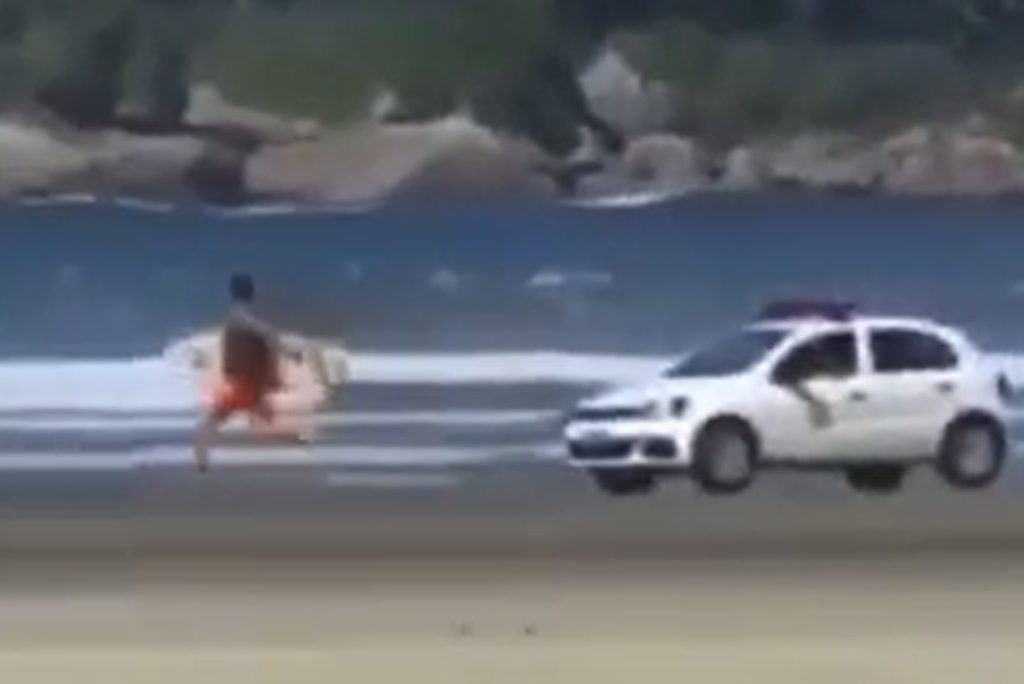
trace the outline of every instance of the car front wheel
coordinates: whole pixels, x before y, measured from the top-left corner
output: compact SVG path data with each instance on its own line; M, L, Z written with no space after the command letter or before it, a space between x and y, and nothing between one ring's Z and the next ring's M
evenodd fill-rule
M749 428L739 420L724 419L711 422L702 430L694 442L693 463L693 478L704 491L713 494L737 494L747 489L754 480L758 462L758 452L757 441Z

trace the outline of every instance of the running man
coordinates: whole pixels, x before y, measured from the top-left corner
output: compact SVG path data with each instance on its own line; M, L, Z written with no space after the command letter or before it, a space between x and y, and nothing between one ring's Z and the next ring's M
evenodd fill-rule
M229 292L232 306L221 334L221 360L220 377L215 389L211 408L199 426L194 452L196 466L201 472L208 469L211 444L221 426L235 414L248 413L253 429L262 435L282 435L305 441L311 439L313 430L291 429L277 425L274 408L270 400L271 394L281 388L279 361L282 352L301 357L304 350L286 348L276 330L256 316L252 309L255 296L255 287L252 277L247 274L236 274L230 279Z

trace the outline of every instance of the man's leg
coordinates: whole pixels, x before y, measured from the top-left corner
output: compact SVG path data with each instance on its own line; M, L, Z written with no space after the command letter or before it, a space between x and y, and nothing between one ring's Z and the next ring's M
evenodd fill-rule
M194 448L194 459L197 469L201 472L207 471L210 463L210 449L220 427L226 420L228 416L226 412L215 407L203 420L198 428Z
M238 396L236 387L226 384L215 390L211 407L198 427L194 447L194 458L197 469L201 472L208 470L210 463L210 449L219 429L238 409Z
M305 443L312 441L313 435L312 420L306 421L295 420L293 416L289 421L282 420L281 414L274 410L268 399L250 411L250 423L254 432L262 438L271 439L280 439Z

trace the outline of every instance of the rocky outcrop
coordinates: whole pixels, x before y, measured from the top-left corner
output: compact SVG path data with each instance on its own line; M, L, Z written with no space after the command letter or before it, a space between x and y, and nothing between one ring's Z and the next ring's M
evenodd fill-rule
M709 190L762 191L781 188L897 195L987 197L1024 193L1024 152L1003 136L997 124L981 116L971 116L956 124L915 128L882 141L837 134L818 133L738 147L715 157L694 140L665 132L634 137L619 156L590 141L565 159L553 160L529 142L494 132L462 114L422 123L368 122L297 141L298 128L258 128L267 142L238 144L220 130L230 119L207 118L203 126L172 133L135 133L122 130L83 131L23 113L0 120L0 199L39 194L86 193L102 197L133 196L148 199L225 203L270 200L323 204L363 204L407 194L462 195L568 195L585 201L629 197L667 198Z
M623 157L623 164L628 177L635 182L641 183L652 191L675 192L684 193L706 188L710 181L707 163L698 145L692 140L668 134L656 134L637 139L629 145Z
M581 179L575 194L583 199L606 196L643 195L670 197L679 196L707 189L711 182L707 160L698 145L692 140L670 134L655 134L639 138L631 142L620 159L604 161L601 169Z
M289 145L269 146L250 158L246 171L246 187L256 196L322 203L357 203L374 201L403 192L511 193L542 190L545 186L537 171L544 157L529 144L503 138L463 117L455 116L438 121L420 124L378 125L368 124L333 133L317 140Z
M748 146L741 146L728 151L721 165L722 172L716 187L721 190L740 192L760 191L770 186L773 182L771 165L767 154L760 148Z
M88 171L76 180L82 189L101 195L127 195L177 200L198 199L227 200L239 190L237 181L232 181L232 174L240 176L241 161L231 150L198 137L187 135L151 135L143 136L108 131L82 140L81 147L89 158Z
M293 119L252 108L241 106L228 101L213 84L198 84L191 89L189 104L185 117L186 123L194 127L220 129L239 132L250 137L260 144L281 144L311 138L320 133L320 127L315 121L307 119Z
M885 141L881 147L885 165L885 171L881 182L882 188L886 193L904 195L989 197L1010 194L1024 194L1024 154L1011 143L996 137L929 128L918 127Z
M770 184L833 192L865 192L875 189L882 174L881 158L877 150L869 142L850 136L815 134L808 134L769 146L762 152L766 157Z
M627 137L635 137L666 130L670 125L675 112L675 94L666 84L646 79L638 73L617 50L610 48L602 52L581 75L580 84L592 111Z
M971 116L959 127L939 128L918 127L880 142L839 135L805 135L786 141L751 147L741 147L729 152L723 164L724 172L719 184L722 189L743 190L761 190L777 187L790 187L816 191L872 193L909 196L945 196L986 197L1024 193L1024 154L1010 142L995 135L990 123Z
M89 166L88 155L82 150L59 139L44 129L14 120L0 120L0 199L15 197L28 194L50 192L61 192L69 187L73 178L83 173Z
M0 197L81 192L101 196L134 196L172 200L233 201L240 194L241 158L236 151L217 142L192 135L137 135L121 131L77 132L66 130L56 131L22 123L0 121Z

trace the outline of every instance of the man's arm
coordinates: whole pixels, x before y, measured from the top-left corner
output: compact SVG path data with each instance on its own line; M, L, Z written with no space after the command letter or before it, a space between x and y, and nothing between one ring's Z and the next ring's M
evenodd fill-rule
M796 382L787 386L795 395L808 405L810 412L811 421L817 427L826 427L831 424L832 420L831 410L826 402L818 397L804 384L800 382Z

